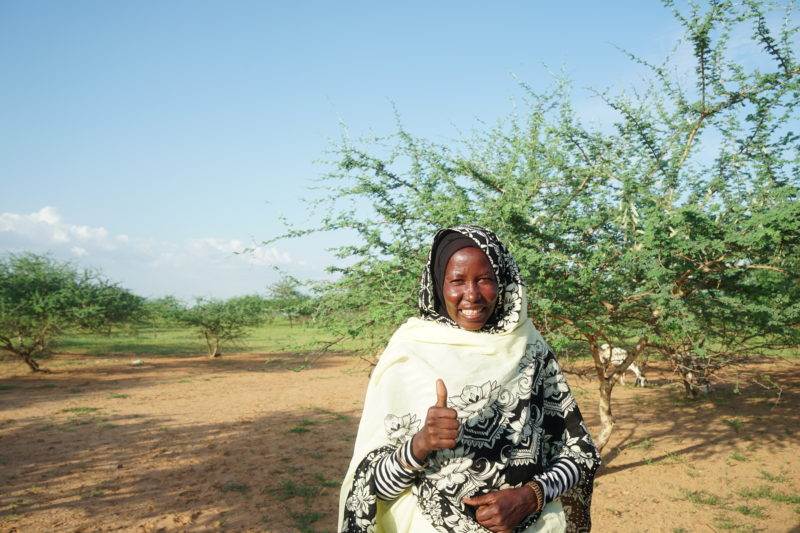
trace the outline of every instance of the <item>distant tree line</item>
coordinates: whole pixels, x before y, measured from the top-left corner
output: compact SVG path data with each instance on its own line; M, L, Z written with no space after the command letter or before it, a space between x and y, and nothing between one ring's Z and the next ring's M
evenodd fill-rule
M302 292L300 282L288 276L270 287L267 296L251 295L225 299L199 298L190 306L171 296L149 299L137 295L102 276L98 271L78 268L69 263L58 261L49 256L27 253L8 255L0 259L0 349L19 357L34 372L43 370L37 359L50 353L58 338L69 332L100 333L110 334L114 328L126 327L135 328L153 327L157 328L186 327L195 329L206 344L210 357L220 356L222 344L231 345L244 338L252 328L281 317L293 324L309 317L313 310L313 298Z

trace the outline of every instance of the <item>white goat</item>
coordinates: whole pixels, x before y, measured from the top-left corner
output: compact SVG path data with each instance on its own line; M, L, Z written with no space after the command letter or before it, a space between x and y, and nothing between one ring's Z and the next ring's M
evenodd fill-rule
M609 344L605 343L600 346L599 357L605 363L609 362L613 365L618 366L622 364L628 355L626 350L618 347L610 348ZM646 380L644 374L634 362L629 365L628 370L631 370L636 376L636 385L643 387L646 385ZM619 375L619 380L621 384L625 385L625 378L624 373Z

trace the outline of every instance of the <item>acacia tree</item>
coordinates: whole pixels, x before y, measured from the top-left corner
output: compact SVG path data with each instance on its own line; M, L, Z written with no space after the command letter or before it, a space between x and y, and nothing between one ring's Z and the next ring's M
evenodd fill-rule
M294 321L302 317L307 317L311 315L312 311L312 300L309 295L303 293L301 289L302 283L294 277L286 275L282 277L279 281L271 285L268 290L268 305L272 314L284 317L293 325Z
M223 343L234 343L244 338L249 332L250 328L258 326L265 321L265 301L259 296L251 295L222 300L201 298L196 301L195 305L183 311L179 316L179 320L188 326L196 328L205 341L208 349L209 356L213 358L221 355L221 347Z
M656 66L631 56L651 73L651 83L644 92L598 95L618 114L612 129L586 127L574 114L565 82L542 94L527 89L527 112L452 149L412 137L401 127L394 137L355 143L345 139L337 149L335 168L324 180L323 223L317 228L289 230L287 237L298 237L311 231L346 229L357 233L359 242L336 251L351 264L330 269L341 276L323 287L319 310L331 331L356 336L375 331L388 332L414 312L418 279L435 229L460 223L476 223L492 228L506 242L519 263L529 294L530 315L560 351L587 350L592 354L600 391L598 448L604 448L615 425L610 401L616 377L648 349L671 357L687 381L690 392L723 365L742 360L759 349L797 343L798 305L798 138L791 130L796 124L798 68L791 45L797 33L788 16L777 33L770 30L762 3L753 1L740 5L722 1L675 15L693 52L695 70L676 73L668 61ZM756 68L732 62L727 51L730 36L744 27L752 32L752 43L764 52ZM601 361L598 348L603 342L626 348L629 356L618 366Z
M97 272L87 270L79 271L69 264L56 261L50 257L32 254L12 255L0 260L0 347L22 359L33 372L44 371L35 359L50 352L53 342L68 329L80 329L90 331L108 331L111 327L140 319L143 299L101 277Z
M170 295L158 298L149 298L144 301L144 310L146 319L152 326L159 327L166 327L173 326L178 323L181 315L185 310L185 306L180 300L173 296Z

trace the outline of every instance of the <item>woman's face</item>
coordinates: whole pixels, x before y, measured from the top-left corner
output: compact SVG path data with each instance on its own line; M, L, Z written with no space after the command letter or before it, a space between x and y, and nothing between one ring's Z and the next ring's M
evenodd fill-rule
M461 249L451 256L446 266L443 287L443 296L446 309L448 314L461 328L472 331L481 329L493 313L497 299L498 288L494 272L486 255L478 248L471 247Z

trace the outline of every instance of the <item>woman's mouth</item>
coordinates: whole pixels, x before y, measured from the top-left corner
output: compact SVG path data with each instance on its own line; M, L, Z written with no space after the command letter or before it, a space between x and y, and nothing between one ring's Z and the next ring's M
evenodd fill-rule
M481 308L473 309L459 309L459 311L465 318L470 319L476 319L481 317L484 312L485 308Z

